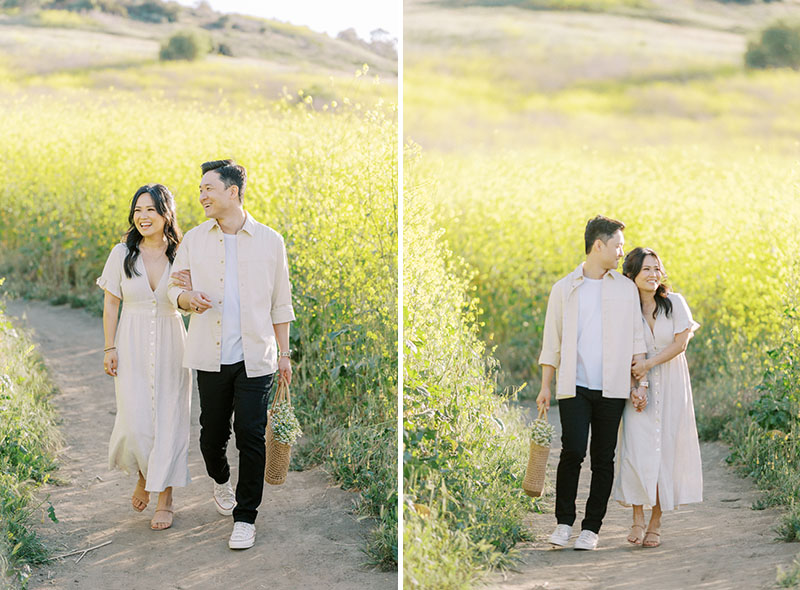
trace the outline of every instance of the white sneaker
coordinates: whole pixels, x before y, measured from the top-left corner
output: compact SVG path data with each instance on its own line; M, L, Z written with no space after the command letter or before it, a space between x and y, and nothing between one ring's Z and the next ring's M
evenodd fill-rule
M576 550L595 550L597 546L599 538L597 534L589 530L582 530L578 538L575 543L574 548Z
M220 484L214 483L214 498L216 508L219 514L226 516L232 515L233 510L236 505L235 493L229 479L228 483Z
M570 525L558 524L555 530L549 538L549 542L554 545L562 547L567 546L573 528Z
M243 522L234 522L233 530L228 543L230 549L246 549L251 547L254 545L256 532L254 524Z

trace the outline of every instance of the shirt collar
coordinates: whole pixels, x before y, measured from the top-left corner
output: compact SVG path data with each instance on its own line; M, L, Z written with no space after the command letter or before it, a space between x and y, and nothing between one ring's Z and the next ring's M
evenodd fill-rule
M585 262L581 262L575 270L570 274L571 282L571 286L574 288L583 283L584 276L583 273L583 269ZM607 277L614 279L621 276L619 272L612 269L605 273L603 280Z
M250 236L254 235L255 229L255 222L251 215L245 209L245 221L240 231L246 231ZM221 232L222 231L217 219L214 219L212 229L215 228Z

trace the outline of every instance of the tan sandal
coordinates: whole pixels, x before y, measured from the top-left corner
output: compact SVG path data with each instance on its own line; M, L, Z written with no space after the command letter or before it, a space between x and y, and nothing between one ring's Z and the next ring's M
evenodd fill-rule
M630 543L636 545L641 545L645 536L645 525L633 524L631 527L631 533L628 535L627 540ZM639 533L634 533L634 529L639 529Z
M146 482L140 475L140 478L137 482L132 498L132 506L135 511L140 512L146 509L150 499L149 494L145 489ZM136 502L142 503L141 507L137 506Z
M642 542L642 546L646 548L654 548L660 546L661 542L660 541L660 532L652 531L646 531L645 536ZM654 541L648 541L648 536L654 536L658 538Z
M151 521L151 529L156 531L165 530L171 527L173 522L173 518L174 512L172 509L156 509L153 519ZM169 515L168 519L161 520L157 520L158 513L166 513ZM156 526L158 525L166 525L164 526Z

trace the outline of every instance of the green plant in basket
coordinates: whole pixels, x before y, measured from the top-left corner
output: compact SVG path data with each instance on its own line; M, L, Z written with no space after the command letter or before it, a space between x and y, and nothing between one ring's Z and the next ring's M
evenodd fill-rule
M546 417L544 418L538 418L533 421L531 429L531 440L534 444L545 447L550 447L555 431L555 427L547 421Z
M295 443L296 439L302 436L302 431L292 406L289 402L284 401L280 401L273 407L272 414L272 427L275 440L283 444L292 445Z

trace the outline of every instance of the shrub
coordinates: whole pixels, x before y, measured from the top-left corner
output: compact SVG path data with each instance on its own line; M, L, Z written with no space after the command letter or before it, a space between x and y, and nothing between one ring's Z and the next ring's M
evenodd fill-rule
M776 529L779 538L788 542L800 539L800 406L798 402L800 391L798 361L800 357L800 328L797 324L798 314L792 306L784 311L783 337L781 345L769 352L768 365L759 389L762 395L751 403L746 414L730 424L724 434L731 445L731 454L729 461L734 463L741 473L753 477L758 486L765 492L754 508L758 509L774 505L787 506L780 523ZM800 286L796 277L789 285L796 294Z
M218 44L216 50L217 54L225 56L231 57L235 55L233 50L229 44L223 42Z
M495 360L488 356L478 335L476 303L469 287L469 273L461 263L451 261L440 234L432 229L429 214L432 196L414 187L409 174L404 197L404 412L405 588L451 590L470 587L486 567L502 566L508 562L507 551L528 535L521 522L530 502L519 487L529 438L518 412L506 408L503 397L496 395L492 372Z
M207 54L211 49L210 40L205 36L194 31L183 31L175 34L168 39L166 43L162 45L159 56L162 61L173 60L184 60L193 61L199 59Z
M154 23L169 22L177 22L180 12L180 5L174 2L165 3L157 0L147 0L140 4L132 4L128 6L128 13L131 18L137 20Z
M787 67L795 69L800 69L800 25L783 22L778 22L767 27L761 32L758 40L750 41L744 58L746 67L757 69Z
M55 467L53 450L59 441L53 422L54 417L47 400L53 387L47 377L43 364L27 338L16 331L3 314L3 308L0 304L0 587L4 580L15 579L25 584L31 565L41 563L48 553L31 526L31 522L39 507L35 503L35 490L49 479L49 474ZM55 514L51 506L50 517L55 521Z

